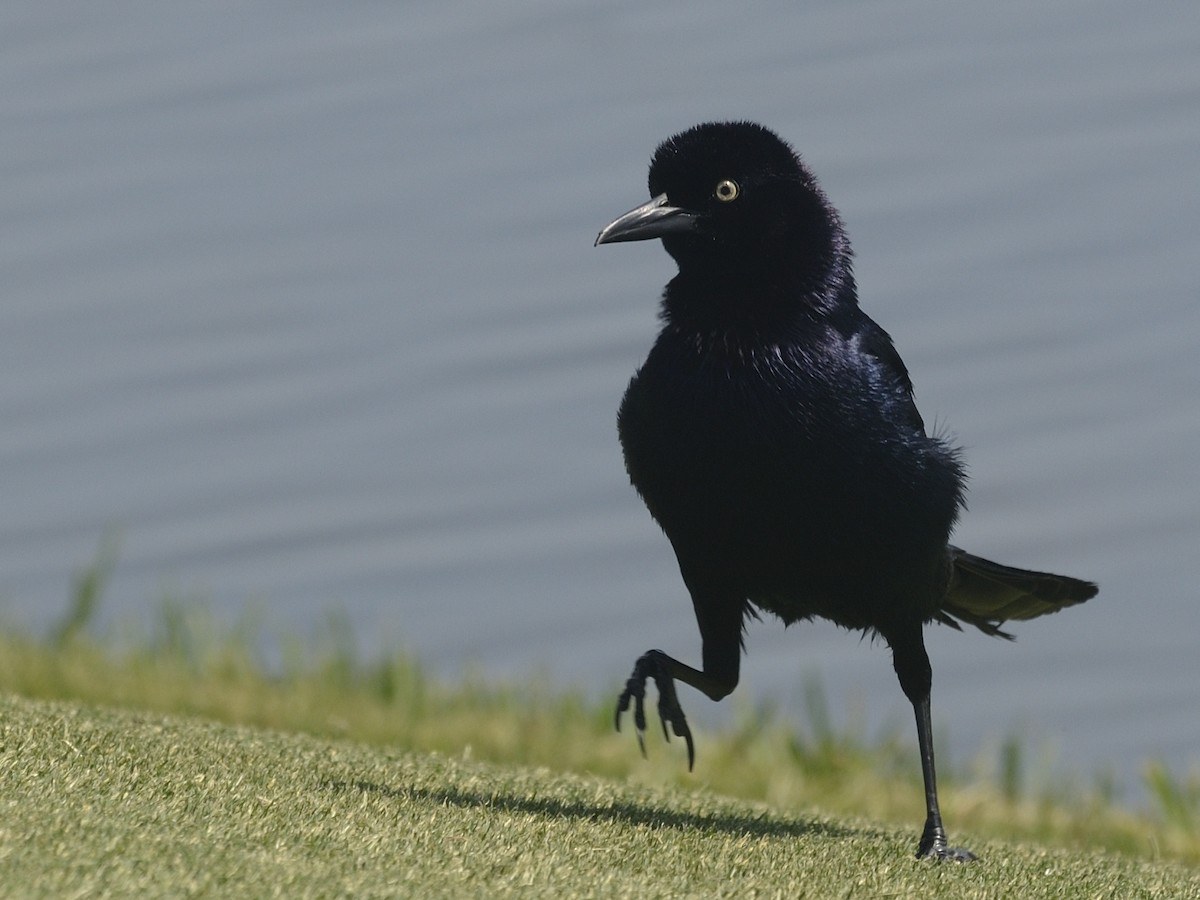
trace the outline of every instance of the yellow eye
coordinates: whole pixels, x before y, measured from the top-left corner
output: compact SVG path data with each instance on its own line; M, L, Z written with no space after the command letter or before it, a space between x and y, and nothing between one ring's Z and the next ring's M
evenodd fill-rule
M730 202L736 199L740 193L740 188L737 183L731 180L726 179L719 182L715 188L714 195L716 199L722 202Z

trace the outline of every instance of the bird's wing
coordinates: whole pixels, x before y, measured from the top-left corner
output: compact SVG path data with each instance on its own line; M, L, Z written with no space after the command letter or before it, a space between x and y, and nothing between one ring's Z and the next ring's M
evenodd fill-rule
M895 408L906 423L916 430L924 432L924 423L913 398L913 385L907 369L889 334L865 314L861 313L855 334L860 352L872 359L876 372L884 382L890 386Z

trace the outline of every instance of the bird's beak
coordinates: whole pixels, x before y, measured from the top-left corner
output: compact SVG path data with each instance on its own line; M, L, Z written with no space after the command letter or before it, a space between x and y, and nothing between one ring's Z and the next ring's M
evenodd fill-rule
M663 193L622 215L603 228L598 235L595 244L645 240L676 233L696 231L698 217L695 213L668 204L667 195Z

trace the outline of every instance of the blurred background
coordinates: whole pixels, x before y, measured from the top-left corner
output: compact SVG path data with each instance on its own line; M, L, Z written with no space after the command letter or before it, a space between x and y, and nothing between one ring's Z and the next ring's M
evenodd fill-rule
M972 474L970 503L955 542L999 561L1098 580L1102 594L1084 607L1017 628L1016 645L932 627L935 723L960 761L1012 733L1049 748L1065 773L1111 772L1132 797L1145 759L1192 766L1200 738L1200 675L1195 587L1200 580L1200 202L1200 9L1193 2L935 3L516 2L64 4L12 0L0 13L0 617L23 628L44 629L64 612L72 576L111 529L120 551L102 613L110 622L155 616L167 594L194 598L230 621L255 608L272 633L304 634L341 615L366 653L409 650L442 675L548 676L606 697L650 645L698 662L699 638L670 547L626 481L615 433L615 407L655 334L657 295L674 268L657 243L592 249L598 228L645 197L646 164L658 141L703 119L746 118L766 123L798 148L842 213L856 247L861 303L894 337L912 372L922 413L964 445ZM808 681L821 678L838 719L910 726L886 649L821 623L784 629L770 620L751 625L740 697L798 709ZM718 725L731 711L689 691L688 713Z

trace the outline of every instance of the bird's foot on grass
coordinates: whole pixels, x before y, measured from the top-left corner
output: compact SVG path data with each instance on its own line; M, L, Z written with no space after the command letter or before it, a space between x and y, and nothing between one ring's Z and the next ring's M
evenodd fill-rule
M918 859L964 863L978 860L977 856L970 851L963 848L948 847L945 834L941 827L932 828L927 825L921 839L916 855Z
M618 700L615 718L616 729L620 730L621 718L632 702L636 734L641 752L645 756L644 734L646 723L644 704L646 680L652 678L659 693L658 710L665 740L670 740L668 723L675 735L684 739L687 747L690 772L694 763L694 745L692 735L676 694L673 677L670 671L671 658L659 650L650 650L639 658Z

